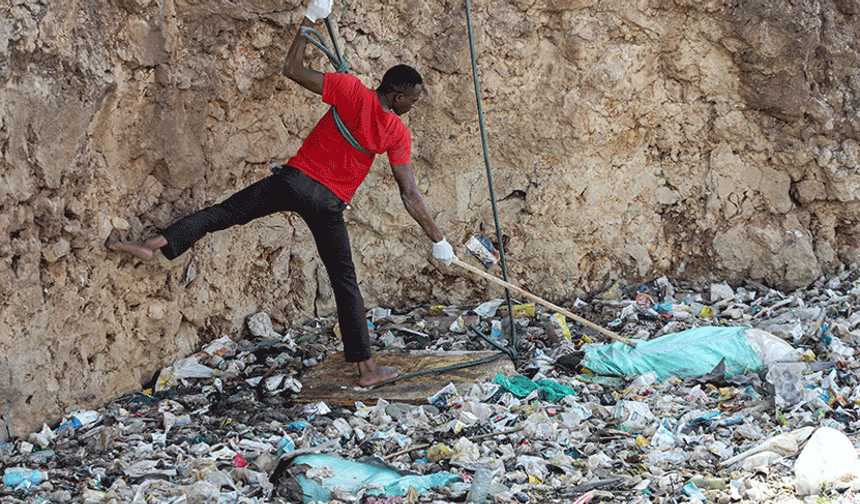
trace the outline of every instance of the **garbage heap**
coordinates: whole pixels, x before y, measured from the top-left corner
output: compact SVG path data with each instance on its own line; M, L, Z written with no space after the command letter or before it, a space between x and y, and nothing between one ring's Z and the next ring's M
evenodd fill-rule
M1 502L188 503L342 502L346 503L485 502L505 503L664 502L859 502L860 471L855 444L858 439L857 345L860 341L857 274L853 270L819 281L802 292L783 293L752 281L733 287L723 283L657 281L636 285L617 284L594 298L565 304L578 315L630 338L635 346L612 342L575 322L529 304L516 305L513 337L502 300L486 300L471 306L426 306L399 313L377 307L367 315L377 349L426 350L487 350L495 347L469 333L468 319L498 346L517 351L517 373L478 380L463 394L441 377L438 390L422 404L357 403L348 407L323 402L301 403L303 373L340 349L335 320L320 318L289 328L276 325L264 312L252 316L243 335L225 336L161 371L148 389L121 398L94 411L71 411L61 424L0 444L4 483L0 488Z

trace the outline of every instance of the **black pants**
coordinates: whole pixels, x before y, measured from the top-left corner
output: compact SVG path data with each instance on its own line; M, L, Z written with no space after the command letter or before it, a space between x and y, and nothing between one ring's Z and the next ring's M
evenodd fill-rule
M371 355L364 303L358 287L357 277L352 259L348 233L342 213L347 205L325 186L292 166L273 167L273 174L237 192L223 202L203 209L171 225L161 233L169 244L160 249L167 259L175 259L208 233L247 223L257 218L283 211L294 211L307 223L315 240L318 252L330 278L336 302L346 362L359 362L369 359Z

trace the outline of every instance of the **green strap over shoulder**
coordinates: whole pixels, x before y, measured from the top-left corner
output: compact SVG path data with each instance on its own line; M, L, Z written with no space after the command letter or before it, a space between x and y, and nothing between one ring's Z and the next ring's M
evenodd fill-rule
M328 17L324 19L327 26L334 48L335 53L329 49L325 43L320 33L313 29L308 27L300 27L300 34L322 51L327 56L334 67L337 73L349 73L349 65L342 57L338 48L332 25ZM338 130L344 138L351 146L364 153L373 156L374 154L365 149L352 134L343 122L338 113L336 107L332 106L331 109L334 121Z

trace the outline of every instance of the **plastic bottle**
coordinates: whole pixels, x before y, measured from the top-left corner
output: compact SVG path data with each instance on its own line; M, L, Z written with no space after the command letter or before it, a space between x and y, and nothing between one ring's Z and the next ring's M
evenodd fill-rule
M726 481L721 478L713 477L694 477L690 482L695 485L699 488L710 489L716 489L725 490L727 487Z
M468 504L484 504L488 496L490 484L492 483L492 473L485 469L478 469L475 474L472 483L472 485L465 501Z
M3 480L4 485L15 487L25 482L36 485L47 479L47 473L37 470L33 470L22 467L12 467L5 469Z
M79 410L71 413L69 422L58 427L57 431L65 428L75 428L89 425L97 421L99 418L98 412L89 410Z
M58 431L62 429L69 428L74 428L81 427L82 425L79 419L75 417L71 417L70 421L64 424L60 425L57 429Z

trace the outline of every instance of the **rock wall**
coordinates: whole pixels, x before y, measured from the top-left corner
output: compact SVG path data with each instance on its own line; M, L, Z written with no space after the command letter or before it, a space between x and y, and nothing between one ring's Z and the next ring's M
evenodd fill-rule
M332 313L332 299L306 227L296 216L278 215L207 237L181 258L146 263L104 250L108 236L137 239L266 175L269 161L287 161L326 108L318 98L279 75L286 51L304 11L304 2L267 0L205 1L195 0L0 0L0 235L0 344L0 436L23 435L71 410L95 405L141 387L164 365L222 334L238 335L246 316L263 309L285 326L310 315ZM638 282L662 276L699 276L736 281L747 276L784 290L806 285L824 272L857 262L860 129L859 1L577 0L480 0L472 3L477 57L494 182L511 280L557 303L594 292L620 278ZM405 119L413 133L415 171L431 209L453 244L463 243L474 231L495 235L477 118L463 0L390 0L379 2L338 2L333 17L352 72L374 87L386 68L403 61L424 73L429 93ZM347 212L356 261L368 306L391 307L481 300L499 291L485 282L431 264L428 241L403 209L383 155ZM316 69L331 69L322 54L309 47Z

